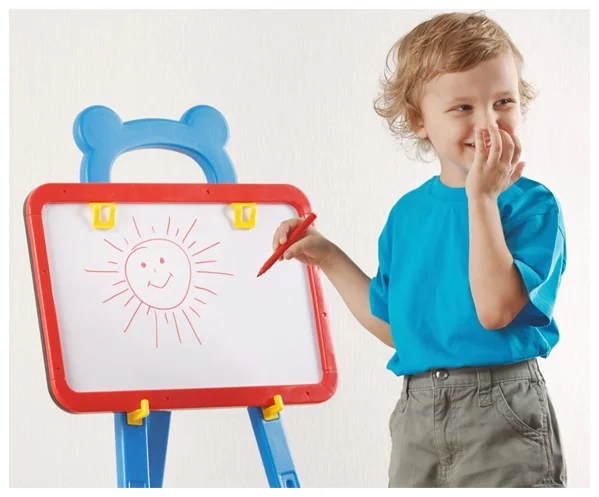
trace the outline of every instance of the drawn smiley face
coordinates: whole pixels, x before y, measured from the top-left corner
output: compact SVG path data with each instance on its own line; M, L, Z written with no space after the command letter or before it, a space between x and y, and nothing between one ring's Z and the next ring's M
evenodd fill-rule
M191 263L187 254L177 243L167 239L151 239L142 242L134 247L125 262L125 275L131 289L140 301L153 308L165 310L172 309L179 306L185 299L189 292L192 274Z

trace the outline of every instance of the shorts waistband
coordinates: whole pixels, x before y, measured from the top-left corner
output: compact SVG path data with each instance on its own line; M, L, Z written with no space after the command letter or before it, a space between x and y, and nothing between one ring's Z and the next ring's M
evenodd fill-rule
M444 368L433 369L429 371L404 377L404 390L412 390L451 387L479 385L483 382L492 384L504 381L524 379L539 382L544 382L544 378L539 368L537 358L513 364L482 367Z

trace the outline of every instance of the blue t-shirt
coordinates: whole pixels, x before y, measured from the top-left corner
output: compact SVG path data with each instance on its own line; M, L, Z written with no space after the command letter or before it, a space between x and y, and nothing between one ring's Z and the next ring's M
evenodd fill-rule
M538 182L523 177L500 195L497 202L507 245L524 280L530 301L509 325L499 330L486 330L479 322L472 297L469 282L469 234L468 201L465 188L452 188L443 184L438 176L434 176L419 187L405 194L393 207L379 239L379 268L371 283L369 295L372 314L390 324L395 353L386 367L398 376L418 373L435 368L451 368L515 363L539 356L546 358L559 339L558 329L552 314L561 278L566 266L565 228L560 205L551 192Z

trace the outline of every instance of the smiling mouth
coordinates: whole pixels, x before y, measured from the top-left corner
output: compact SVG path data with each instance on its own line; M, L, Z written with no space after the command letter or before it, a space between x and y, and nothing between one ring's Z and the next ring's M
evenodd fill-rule
M465 143L466 146L474 150L476 149L475 143ZM485 143L487 149L489 149L491 145L490 142L486 142L488 143Z
M156 288L161 289L165 288L168 283L173 276L172 273L169 273L169 275L167 279L163 285L161 286L156 285L152 283L148 279L148 287L152 286Z

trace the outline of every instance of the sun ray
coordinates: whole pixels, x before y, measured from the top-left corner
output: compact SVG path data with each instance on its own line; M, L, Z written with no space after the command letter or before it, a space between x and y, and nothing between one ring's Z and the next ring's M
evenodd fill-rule
M195 246L196 241L193 241L187 248L190 249L194 244Z
M175 238L178 236L179 232L180 229L178 227L177 230L175 234Z
M85 272L96 273L118 273L121 271L115 270L98 270L84 269Z
M149 315L149 313L151 309L151 308L148 304L148 308L146 314L147 315Z
M195 329L192 324L184 309L181 309L181 311L185 317L189 324L200 345L202 344L202 343L195 330Z
M177 322L175 313L173 311L173 318L175 325L178 338L180 343L182 343L182 342Z
M158 347L158 320L156 311L154 311L155 319L155 343L157 349Z
M128 238L124 238L125 243L128 245L129 245L129 243L127 239Z
M219 244L221 243L219 242L217 242L205 248L193 254L192 253L192 257L194 257L199 254L210 249Z
M123 250L115 245L105 238L104 237L104 241L117 250L122 253L123 253Z
M171 222L171 218L169 215L168 221L166 234L169 235L170 226Z
M141 301L138 307L137 307L132 316L129 322L124 330L124 332L127 332L128 329L131 324L137 313L141 307L142 306L142 302Z
M220 275L233 276L235 275L231 273L221 272L205 271L199 270L195 272L197 273L210 274Z
M216 260L208 260L204 261L196 261L195 264L202 264L211 263L215 263L218 261Z
M199 317L201 317L198 313L193 307L189 306L189 309L193 312Z
M152 232L155 233L155 230L153 226L151 226Z
M126 283L126 280L122 280L118 281L111 286L116 286L123 283Z
M126 289L120 292L115 294L103 301L103 303L105 303L122 294L130 290L128 289L130 288L126 288Z
M166 323L169 324L168 321L167 313L164 314L164 315Z
M208 292L216 296L217 294L217 293L207 288L202 287L198 286L194 286L194 288Z
M201 300L197 298L195 298L193 299L203 304L207 305L207 303L206 302Z
M130 299L124 304L124 308L125 307L130 303L131 299L132 301L135 297L135 295L132 295Z
M140 239L141 237L141 236L138 226L134 217L132 215L132 219L136 230L139 237Z
M195 218L191 226L183 239L181 243L185 243L185 241L195 225L197 221Z
M118 265L119 263L115 261L108 261L109 265L110 264Z

